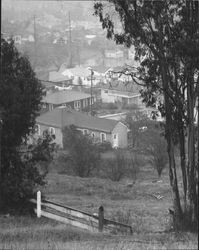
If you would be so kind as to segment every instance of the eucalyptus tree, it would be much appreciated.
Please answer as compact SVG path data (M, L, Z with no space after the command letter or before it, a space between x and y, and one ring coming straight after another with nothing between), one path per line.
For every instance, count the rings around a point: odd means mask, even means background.
M170 182L173 193L174 217L178 228L183 226L193 228L197 228L198 206L198 163L196 160L197 149L196 144L197 133L195 127L198 125L194 118L198 98L199 72L199 1L179 0L150 1L138 0L109 0L94 3L94 14L98 16L103 28L107 30L107 38L112 39L118 44L123 44L129 47L133 45L136 51L136 55L140 60L140 66L136 68L129 64L124 73L131 75L134 81L144 87L141 92L144 101L151 106L157 105L162 115L165 116L165 134L167 142L167 148L169 159L169 172ZM176 143L179 145L180 155L180 164L183 181L183 201L180 197L179 184L179 177L177 173L174 151L174 147ZM118 19L120 24L120 29L118 29Z

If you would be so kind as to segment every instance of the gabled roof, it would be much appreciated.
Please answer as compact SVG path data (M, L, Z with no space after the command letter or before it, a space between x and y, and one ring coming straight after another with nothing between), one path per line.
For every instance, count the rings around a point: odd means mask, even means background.
M111 70L111 67L103 66L105 65L100 65L98 66L93 66L92 69L97 72L100 73L106 73L110 68Z
M62 91L58 91L52 94L50 94L44 97L42 101L42 102L52 104L58 105L60 104L67 103L79 100L85 99L90 97L90 95L88 94L76 91L69 90L66 90Z
M89 70L86 68L79 66L74 68L69 68L62 72L63 75L67 75L67 71L68 72L72 75L78 77L86 77L90 76L91 73L90 70Z
M110 133L114 129L118 122L118 121L107 119L91 116L85 114L77 111L66 108L57 108L53 110L53 111L45 113L37 118L36 121L39 125L40 124L53 127L61 128L72 125L76 126L78 128L86 129L90 129L96 131L100 131Z
M130 98L137 97L141 96L141 94L136 92L132 93L134 92L125 91L122 91L114 89L102 88L100 89L104 90L108 90L108 94L110 95L121 96L128 97Z
M58 82L70 80L70 79L67 75L63 75L62 73L58 71L59 72L55 71L51 71L53 72L49 72L49 81Z

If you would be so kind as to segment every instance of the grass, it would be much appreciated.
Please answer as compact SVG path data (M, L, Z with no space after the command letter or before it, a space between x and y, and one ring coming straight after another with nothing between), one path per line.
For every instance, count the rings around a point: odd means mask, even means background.
M38 219L34 217L0 217L0 249L89 249L115 249L197 249L197 235L189 233L177 233L164 231L170 228L168 209L172 205L168 174L168 170L163 171L162 182L152 182L156 179L157 173L149 166L141 167L135 185L127 185L133 181L130 179L124 179L119 182L113 182L107 179L93 178L81 178L62 174L52 173L48 174L48 184L42 191L49 199L64 203L69 206L93 213L97 213L100 205L103 205L105 210L105 217L111 219L130 224L133 229L133 236L107 235L83 231L67 225L43 218ZM154 197L153 194L159 194L164 197L159 200Z

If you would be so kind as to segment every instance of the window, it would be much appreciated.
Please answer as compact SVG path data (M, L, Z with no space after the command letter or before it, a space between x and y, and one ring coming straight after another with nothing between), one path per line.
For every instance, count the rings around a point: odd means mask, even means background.
M43 103L42 106L45 110L46 108L46 103Z
M94 102L94 99L93 98L91 99L90 97L89 102L91 106Z
M40 134L40 127L37 123L34 127L34 133L38 134L39 136Z
M108 93L108 90L104 90L104 93Z
M84 135L88 135L88 130L86 129L84 129L83 132Z
M49 104L49 111L52 111L53 109L53 104Z
M88 101L89 100L85 99L85 107L88 106Z
M117 135L115 133L113 136L114 139L117 139Z
M95 133L93 132L92 131L91 136L94 140L95 136Z
M83 101L83 108L88 106L88 101L89 100L85 99Z
M100 138L101 142L107 141L106 140L106 134L104 133L100 133Z
M48 130L44 130L43 133L43 137L45 138L48 134Z
M55 140L55 128L51 127L49 129L49 133Z
M74 103L74 107L75 109L79 109L81 106L81 102L79 101L75 101Z

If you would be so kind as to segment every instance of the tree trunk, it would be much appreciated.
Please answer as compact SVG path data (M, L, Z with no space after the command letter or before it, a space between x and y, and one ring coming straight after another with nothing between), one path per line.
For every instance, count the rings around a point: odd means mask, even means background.
M177 177L175 160L174 151L173 132L172 111L172 103L168 94L169 90L169 80L168 78L166 68L167 70L166 63L162 63L162 68L161 66L162 74L162 78L164 93L165 108L166 114L166 137L168 146L167 148L169 159L169 170L170 184L172 188L173 194L174 217L175 222L179 222L182 218L182 211L179 192L178 185ZM177 226L176 224L173 226Z
M187 93L187 105L188 125L188 164L187 168L188 180L188 196L189 202L188 207L189 205L189 211L190 221L192 225L196 224L197 221L198 209L196 189L196 175L195 154L195 136L194 115L194 109L195 105L194 90L194 79L192 70L188 70Z
M183 182L184 199L184 211L188 210L187 209L187 181L186 164L186 160L185 143L185 136L183 128L183 124L181 122L180 126L178 126L179 141L180 151L180 162L182 174Z

